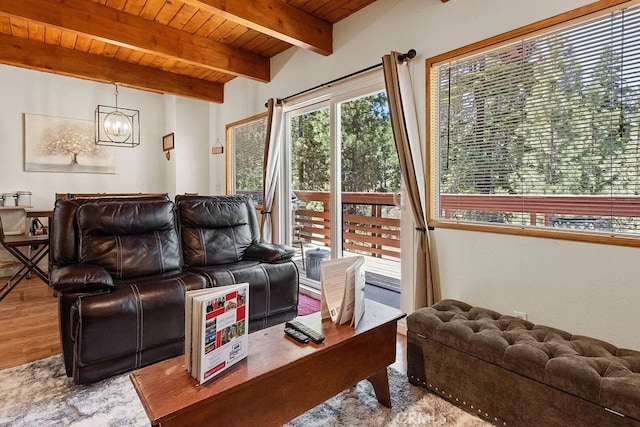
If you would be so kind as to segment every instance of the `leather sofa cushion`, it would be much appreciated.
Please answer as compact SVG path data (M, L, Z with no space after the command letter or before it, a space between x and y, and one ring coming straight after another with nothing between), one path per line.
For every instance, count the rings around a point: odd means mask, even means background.
M105 290L113 288L114 284L112 276L103 268L95 265L87 264L73 264L50 269L50 282L55 290L61 292L84 292L96 290Z
M179 236L176 228L174 206L169 200L145 203L86 203L77 209L77 221L79 233L79 262L89 264L94 264L102 267L117 280L153 275L181 269L182 261Z
M298 303L298 286L291 286L292 282L297 285L298 273L294 263L283 263L267 264L252 260L245 260L236 263L212 266L194 267L191 271L207 275L214 287L246 282L250 284L249 313L250 322L259 319L272 316L276 313L290 311L295 311Z
M184 324L184 294L186 290L203 289L208 283L205 277L189 272L180 272L121 282L110 293L79 295L71 311L71 325L72 337L76 347L75 351L76 363L85 366L96 362L142 352L173 342L183 342L185 329Z
M273 263L286 262L290 261L296 252L296 248L287 245L267 243L254 243L249 246L245 252L245 258L248 259L257 260L262 262Z
M178 202L182 239L183 255L185 264L190 267L235 263L242 260L248 247L255 241L251 223L251 213L255 216L255 212L250 212L249 209L255 209L247 203L247 199L242 197L227 197L223 199L206 199L194 198L190 200L182 200Z
M55 201L54 214L51 219L52 223L50 243L50 252L51 260L54 265L60 265L78 263L78 252L77 243L78 237L76 217L77 209L84 204L89 203L111 203L116 201L120 203L134 203L156 201L170 201L167 195L155 197L116 197L59 199Z

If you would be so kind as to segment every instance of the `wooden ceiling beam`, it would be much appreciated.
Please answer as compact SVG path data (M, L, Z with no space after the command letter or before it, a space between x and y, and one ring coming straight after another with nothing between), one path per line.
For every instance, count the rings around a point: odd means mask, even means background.
M249 78L264 82L270 81L270 63L269 59L253 53L233 48L224 44L127 13L87 0L0 0L0 14L19 18L97 39L104 42L155 55L168 59L177 60L216 71Z
M181 0L182 2L202 9L267 35L284 41L293 45L325 55L330 55L333 51L333 25L330 23L294 7L280 0L263 0L241 1L215 0Z
M118 82L124 86L148 91L178 95L216 103L223 103L223 85L160 70L87 53L4 34L0 34L0 63L106 83Z

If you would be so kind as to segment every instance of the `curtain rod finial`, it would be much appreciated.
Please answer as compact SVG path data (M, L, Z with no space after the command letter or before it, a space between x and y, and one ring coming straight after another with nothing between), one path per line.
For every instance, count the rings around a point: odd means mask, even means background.
M398 55L398 60L402 62L406 61L407 60L413 59L416 55L417 54L416 50L412 49L411 49L406 53Z
M283 101L283 99L279 98L273 98L274 100L274 104L277 105L282 105ZM265 108L268 108L268 100L265 104Z

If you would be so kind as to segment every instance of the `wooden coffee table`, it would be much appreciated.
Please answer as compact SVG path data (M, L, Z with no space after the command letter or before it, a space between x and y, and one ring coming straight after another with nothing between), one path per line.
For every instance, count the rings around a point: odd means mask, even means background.
M249 351L247 359L234 366L217 378L200 386L185 369L183 355L135 371L129 375L148 415L152 425L173 426L214 425L235 426L257 425L264 426L279 426L366 378L371 382L379 402L389 408L391 404L386 367L395 361L397 321L406 315L401 311L367 300L365 314L356 330L348 325L336 326L329 319L321 320L319 313L297 318L310 327L321 331L325 338L324 344L299 344L285 336L283 324L249 334Z

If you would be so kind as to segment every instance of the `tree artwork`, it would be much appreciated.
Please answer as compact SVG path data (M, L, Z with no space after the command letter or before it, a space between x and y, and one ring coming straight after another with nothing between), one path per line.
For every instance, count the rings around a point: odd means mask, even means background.
M94 145L94 121L36 114L24 113L24 171L33 172L87 173L108 174L115 174L115 148Z
M64 121L60 121L44 130L42 140L40 144L40 149L43 154L52 155L64 155L69 156L71 165L76 165L80 163L78 157L82 155L88 155L98 157L104 156L102 148L94 143L94 133L92 123Z

